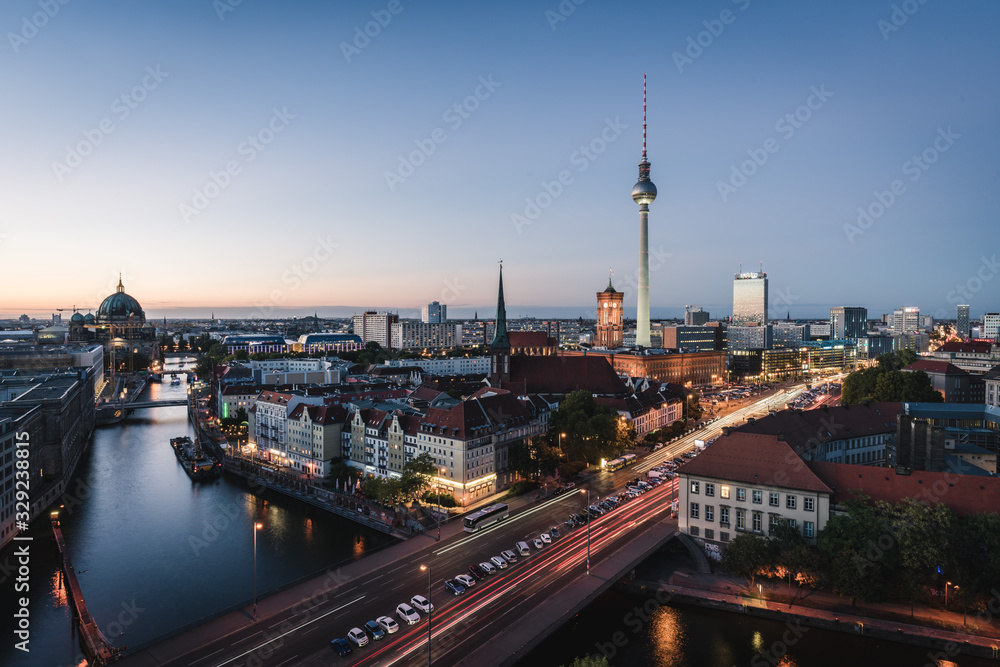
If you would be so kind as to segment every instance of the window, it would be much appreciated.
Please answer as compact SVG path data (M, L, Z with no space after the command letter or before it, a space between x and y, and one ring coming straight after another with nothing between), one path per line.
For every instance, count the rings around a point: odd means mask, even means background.
M730 487L726 486L720 486L720 497L724 499L730 499Z
M762 504L762 491L758 490L752 490L752 502L755 504Z
M690 526L689 531L692 536L698 536L699 534L699 527L697 526Z
M762 531L762 514L759 512L753 512L752 521L752 528L754 532L759 533Z
M786 509L790 509L792 510L796 509L797 503L797 497L794 495L786 494Z
M714 506L710 505L706 505L705 510L705 521L714 521Z
M706 528L705 533L705 538L710 540L714 539L714 530L712 529Z
M778 507L779 505L780 494L776 492L769 492L769 505L773 507Z
M810 497L804 497L804 511L814 511L814 498Z
M729 540L729 533L727 532L720 532L720 541L723 542L728 542Z
M797 529L797 521L794 519L787 519L787 523L791 529Z
M746 501L746 489L742 488L737 488L736 493L736 501Z
M697 481L692 481L690 487L690 493L694 494L698 494L699 492L699 482Z
M814 529L814 522L810 521L805 521L803 527L803 536L807 538L813 538L815 530Z
M745 513L746 511L743 509L737 508L736 513L736 530L746 530Z
M705 483L705 495L714 497L714 493L715 487L714 483Z
M729 527L729 521L730 511L728 507L720 507L720 525L724 527Z

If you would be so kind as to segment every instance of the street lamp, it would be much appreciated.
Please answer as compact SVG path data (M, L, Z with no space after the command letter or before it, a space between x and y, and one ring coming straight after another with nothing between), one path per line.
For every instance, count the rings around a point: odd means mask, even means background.
M427 598L428 604L428 633L427 646L428 666L431 666L431 640L432 636L431 631L431 623L433 611L431 587L431 569L429 565L422 565L419 566L421 571L426 570L428 574L428 594Z
M253 606L253 615L252 620L257 621L257 531L262 528L262 523L258 522L254 524L254 564L253 577L254 583Z
M945 608L947 611L948 601L947 603L948 597L948 588L951 584L950 580L946 582L945 591Z
M562 441L563 439L566 435L565 433L560 433L559 436L559 449L560 455L563 455Z

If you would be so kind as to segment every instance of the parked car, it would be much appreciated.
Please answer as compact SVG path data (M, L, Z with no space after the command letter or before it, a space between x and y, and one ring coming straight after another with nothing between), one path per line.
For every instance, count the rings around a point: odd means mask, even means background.
M551 544L552 540L550 535L547 533L544 533L540 534L539 539L545 544Z
M496 566L489 562L481 562L478 567L484 571L488 575L496 574L497 570Z
M434 605L421 595L416 595L411 598L410 603L416 609L425 614L434 611Z
M468 570L471 576L478 580L481 580L485 578L487 573L480 565L474 565L469 566Z
M560 532L558 528L559 527L553 526L549 531L550 536L554 539L556 539L560 536Z
M375 620L371 620L366 622L364 627L373 640L377 640L382 639L385 635L383 628Z
M517 556L514 551L510 550L505 550L500 553L502 557L509 562L516 562Z
M465 592L465 587L460 583L452 579L444 580L444 585L447 591L457 596Z
M497 569L506 569L508 563L503 557L499 556L494 556L490 559Z
M454 579L460 583L467 589L472 587L476 582L474 578L468 575L464 574L458 574Z
M336 638L331 641L331 645L336 652L342 657L349 655L354 651L346 638ZM364 638L367 642L367 637Z
M347 635L348 640L352 642L359 647L363 647L369 643L369 637L364 631L356 627L350 630Z
M536 549L542 549L544 545L542 541L540 539L536 538L533 540L533 544Z
M402 603L396 606L396 614L401 620L409 625L417 624L420 620L420 616L410 604Z
M379 626L388 634L398 632L399 628L397 623L389 616L379 616L376 620Z

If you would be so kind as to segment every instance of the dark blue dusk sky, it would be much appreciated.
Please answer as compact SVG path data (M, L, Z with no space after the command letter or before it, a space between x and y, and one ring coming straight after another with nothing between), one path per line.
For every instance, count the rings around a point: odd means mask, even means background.
M873 316L905 304L953 318L957 303L970 303L974 317L1000 306L997 247L1000 8L995 2L763 2L759 0L630 4L603 2L326 2L243 0L102 1L8 0L0 9L0 70L7 90L0 104L2 215L0 219L0 263L23 280L0 297L0 316L72 306L94 307L123 273L126 287L152 316L228 308L241 313L334 312L326 305L410 309L439 299L456 315L488 312L495 302L496 262L502 257L510 313L589 314L611 267L634 315L639 215L630 195L641 153L642 73L648 74L648 152L659 194L650 211L652 315L677 315L685 304L702 304L719 317L731 313L732 273L764 266L770 277L772 316L823 316L832 305L863 305Z

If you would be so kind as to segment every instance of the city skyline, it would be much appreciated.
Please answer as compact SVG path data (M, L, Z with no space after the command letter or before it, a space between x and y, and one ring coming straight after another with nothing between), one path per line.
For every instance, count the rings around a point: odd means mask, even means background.
M0 111L10 134L3 169L8 207L0 228L0 259L13 275L28 276L0 302L2 316L95 308L122 277L150 317L303 315L339 308L414 311L437 299L456 316L490 317L495 261L506 258L511 315L593 317L592 293L602 288L610 264L629 319L636 315L635 204L627 199L642 138L638 81L648 73L648 142L661 186L649 229L651 317L680 317L685 303L702 304L718 318L730 313L729 275L763 259L772 281L769 317L819 318L845 302L867 307L872 318L906 304L951 320L957 304L970 304L973 320L998 309L989 285L998 270L993 255L964 242L988 234L995 208L998 83L990 70L1000 48L993 40L1000 10L983 2L964 7L851 3L830 7L765 7L749 1L647 9L644 28L655 40L635 40L632 18L602 5L459 7L374 3L348 8L293 1L279 7L186 1L161 7L62 5L42 22L38 3L17 1L0 10L7 41L0 68L25 100Z

